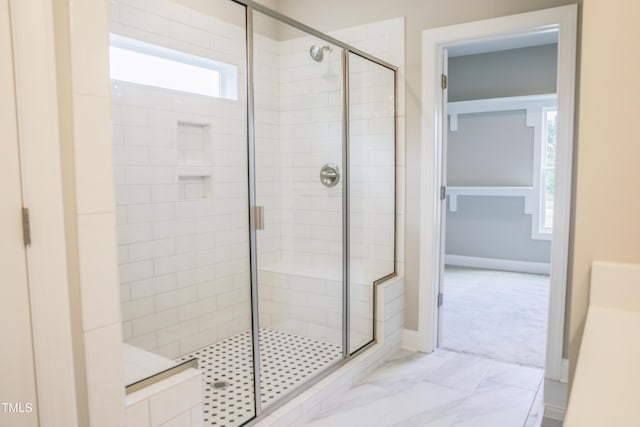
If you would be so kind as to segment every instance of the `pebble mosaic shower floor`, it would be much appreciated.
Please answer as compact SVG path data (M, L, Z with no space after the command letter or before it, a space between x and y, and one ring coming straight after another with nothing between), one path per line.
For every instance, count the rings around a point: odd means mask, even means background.
M194 358L198 359L198 368L202 371L204 380L204 425L219 427L236 427L254 417L254 404L251 335L250 331L246 331L184 356L177 360L179 362ZM261 329L259 335L261 362L261 383L262 405L265 407L308 379L312 378L317 372L331 365L342 357L341 347L335 345L269 329Z

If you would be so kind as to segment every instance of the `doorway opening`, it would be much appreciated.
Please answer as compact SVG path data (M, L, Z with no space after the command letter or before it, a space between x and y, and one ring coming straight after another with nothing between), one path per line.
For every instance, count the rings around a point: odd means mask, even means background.
M415 348L420 351L431 352L437 349L439 332L443 323L438 301L446 302L446 296L440 294L441 273L445 265L446 213L452 199L461 212L464 207L464 196L453 198L444 185L443 177L446 167L443 157L447 134L447 125L455 125L461 114L449 121L447 91L441 88L446 79L448 62L444 54L458 46L488 43L507 43L520 36L557 32L557 90L556 94L557 120L551 247L549 266L548 324L546 330L546 344L544 367L544 394L538 394L544 401L544 417L560 421L563 419L567 393L568 367L565 348L565 307L567 284L567 268L570 255L569 241L571 210L574 111L577 25L577 5L571 5L433 29L423 31L422 46L422 109L423 127L421 149L420 212L420 256L418 286L418 327L416 337L407 334L408 339L415 339ZM532 198L525 198L524 210L532 208ZM502 197L508 201L522 196Z
M472 41L443 49L443 63L447 78L443 89L442 172L441 252L438 347L520 365L543 368L545 363L551 256L557 117L557 30L513 36L497 41Z

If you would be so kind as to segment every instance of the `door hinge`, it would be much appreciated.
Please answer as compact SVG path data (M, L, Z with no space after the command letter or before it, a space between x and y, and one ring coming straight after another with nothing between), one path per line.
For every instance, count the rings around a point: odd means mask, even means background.
M442 90L447 89L447 76L444 74L442 74L441 77L441 88L444 89Z
M440 198L441 200L445 200L446 198L446 186L441 186L440 189Z
M443 293L441 292L439 293L438 294L438 301L437 299L438 307L439 307L443 305Z
M31 243L31 235L30 222L29 209L27 208L22 208L22 219L23 233L23 237L24 245L30 245Z

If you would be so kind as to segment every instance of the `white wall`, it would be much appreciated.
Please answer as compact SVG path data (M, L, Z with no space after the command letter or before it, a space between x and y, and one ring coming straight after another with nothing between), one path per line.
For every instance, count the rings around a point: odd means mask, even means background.
M51 292L64 296L53 288L50 277L46 279L46 293L38 297L55 312L55 318L62 321L68 311L72 323L73 361L78 418L61 420L75 405L55 404L50 411L42 411L44 401L39 402L41 424L107 426L124 424L124 390L121 351L122 339L118 287L111 154L111 135L108 63L108 2L100 0L90 3L55 0L28 3L27 19L20 20L31 38L38 33L37 28L54 32L56 37L48 36L49 47L42 49L27 49L22 51L36 52L39 58L56 61L56 85L48 89L38 88L37 102L48 110L38 118L37 128L46 130L44 118L48 114L58 119L60 143L56 148L54 131L41 141L61 155L65 237L61 239L48 233L48 240L66 243L67 264L55 262L59 268L67 267L70 309L47 295ZM37 384L50 399L60 399L69 395L69 387L59 381L49 380ZM46 370L57 375L64 374L64 357L36 346L36 352L48 362L55 361L55 368ZM56 323L47 322L47 334L57 347L64 348L64 339L55 335L65 332ZM29 176L39 176L54 182L60 175L40 167L30 169ZM49 90L55 91L58 99L58 111L44 103ZM33 66L25 76L31 76L35 69L39 75L54 75L41 66ZM38 158L56 161L45 150L38 150ZM39 11L51 12L53 8L53 23L39 15ZM51 251L46 257L54 262L61 253ZM56 193L49 191L45 199L54 201ZM48 275L65 281L62 273ZM47 217L55 218L50 209L44 211ZM27 2L13 2L24 6Z
M394 108L394 72L352 54L349 61L350 81L350 165L351 197L350 201L351 223L350 241L352 266L352 281L359 283L370 283L394 271L394 215L396 188L394 187L396 167ZM401 47L393 45L391 40L386 40L389 47L385 52L382 48L375 53L383 57L389 57L389 51ZM397 28L396 20L383 23L399 33L403 28ZM379 38L373 38L368 41L386 45ZM368 31L383 31L371 24ZM394 34L387 29L386 39L390 39Z
M207 97L117 81L112 81L113 156L117 217L123 328L124 339L129 343L171 358L175 358L247 329L250 324L250 303L247 219L246 110L244 29L167 1L155 2L150 10L144 1L111 3L111 32L188 53L222 61L237 66L238 100ZM236 13L241 16L244 9L238 6Z
M126 427L182 426L202 426L204 416L202 375L200 371L190 368L126 396Z

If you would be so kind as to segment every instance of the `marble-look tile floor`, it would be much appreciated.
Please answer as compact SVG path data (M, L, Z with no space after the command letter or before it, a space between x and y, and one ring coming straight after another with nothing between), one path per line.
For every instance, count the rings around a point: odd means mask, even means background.
M383 427L392 426L413 427L539 427L541 422L540 411L541 398L538 392L543 376L542 369L509 364L475 356L443 350L428 354L400 350L394 357L370 374L365 379L342 395L336 396L322 406L321 412L308 423L306 427Z

